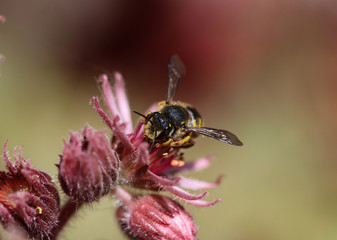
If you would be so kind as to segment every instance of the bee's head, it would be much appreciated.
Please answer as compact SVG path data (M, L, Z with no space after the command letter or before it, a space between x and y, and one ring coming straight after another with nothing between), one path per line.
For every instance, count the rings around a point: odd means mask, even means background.
M133 111L137 114L145 118L144 135L147 137L148 141L152 142L149 152L151 152L152 149L157 141L157 140L161 140L165 139L169 136L172 129L172 126L168 119L160 112L149 112L146 116L142 114L135 111Z
M145 128L147 128L149 129L149 133L155 134L158 138L162 132L167 132L171 129L171 125L165 116L159 112L154 112L147 115L145 121ZM147 136L149 137L152 139L154 138L151 136Z

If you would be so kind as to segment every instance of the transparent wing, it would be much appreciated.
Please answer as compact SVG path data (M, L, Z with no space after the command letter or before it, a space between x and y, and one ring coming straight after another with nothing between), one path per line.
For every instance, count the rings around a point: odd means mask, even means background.
M185 73L185 69L183 64L180 58L176 55L172 55L169 60L168 67L168 80L169 80L167 93L166 102L167 103L171 102L179 86L180 80L184 77Z
M242 146L243 144L234 134L228 131L220 129L217 129L205 127L186 127L187 129L188 130L198 134L201 134L206 136L211 137L225 143L227 143L238 146Z

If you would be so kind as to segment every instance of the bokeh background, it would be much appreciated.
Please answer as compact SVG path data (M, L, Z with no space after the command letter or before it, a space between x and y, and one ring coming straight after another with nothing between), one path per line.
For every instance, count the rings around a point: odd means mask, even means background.
M164 99L167 85L167 59L173 53L178 53L185 63L187 73L175 98L192 104L202 113L207 126L227 129L238 135L245 145L241 147L226 145L207 138L199 138L195 147L186 151L186 160L203 156L211 152L216 155L211 168L189 176L212 181L222 172L226 176L220 186L212 191L208 199L222 198L224 202L209 208L185 207L192 213L199 228L199 238L217 240L337 240L337 160L336 156L337 130L337 80L337 2L333 0L281 0L171 1L75 0L41 1L2 0L0 11L8 20L0 26L0 53L6 57L0 66L0 146L8 137L10 149L16 145L24 145L23 155L32 160L34 167L45 170L56 177L58 156L62 151L62 140L67 139L69 131L79 131L87 123L98 129L106 128L89 104L89 99L100 94L95 80L99 74L120 71L125 77L132 110L143 111L152 103ZM65 231L62 239L125 239L114 217L114 200L106 196L101 202L81 210Z

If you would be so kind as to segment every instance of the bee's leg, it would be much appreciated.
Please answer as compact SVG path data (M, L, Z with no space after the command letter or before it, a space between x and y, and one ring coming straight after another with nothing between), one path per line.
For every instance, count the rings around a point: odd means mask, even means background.
M161 146L166 146L171 145L169 144L173 141L171 137L170 139L165 142L161 143Z
M186 142L181 146L180 147L184 148L188 148L193 146L195 142L191 139L190 141Z
M191 135L189 135L185 137L184 138L177 141L175 141L171 143L170 144L171 147L179 147L190 141L191 137Z

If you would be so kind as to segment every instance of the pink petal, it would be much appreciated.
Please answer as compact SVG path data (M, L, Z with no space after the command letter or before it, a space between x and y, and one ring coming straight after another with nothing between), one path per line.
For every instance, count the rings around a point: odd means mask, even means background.
M181 179L178 183L179 186L184 188L194 190L209 189L217 187L220 184L222 176L219 176L215 182L213 183L202 181L197 180L193 179L189 179L184 177L181 177Z
M204 169L210 166L211 161L214 155L210 154L204 157L190 162L186 162L184 166L182 167L173 167L166 171L165 170L165 174L172 174L178 172L182 172L199 171Z
M198 195L194 195L189 193L178 187L174 186L172 187L165 187L164 189L174 195L184 200L197 200L201 199L207 195L208 195L208 192L204 192L204 193Z
M115 72L115 84L114 86L115 94L119 110L120 111L122 120L127 124L126 127L126 133L128 134L132 133L132 124L131 117L130 108L124 85L124 81L122 76L119 72Z
M158 183L162 186L164 187L169 186L173 186L178 185L176 184L180 181L180 177L175 178L177 179L171 180L167 179L163 177L161 177L155 174L150 171L147 172L147 173L149 177L149 179L154 181Z
M103 74L98 78L98 82L102 82L102 87L104 100L110 114L112 118L115 118L117 116L121 116L116 103L115 97L113 94L110 83L109 83L107 75Z
M114 136L122 143L126 150L130 151L134 151L134 146L125 132L125 124L121 124L119 116L117 116L117 114L113 120L113 122L108 116L102 109L97 98L93 97L90 101L91 102L89 103L94 102L94 107L98 113L108 126L112 129Z
M1 220L2 222L7 224L8 225L15 224L15 221L8 209L1 204L0 207L0 215L2 219Z
M111 130L113 127L112 121L108 116L102 109L97 98L96 97L92 97L90 101L90 105L93 101L94 103L94 107L95 109L98 113L108 126Z
M156 111L157 107L158 107L158 103L155 103L154 105L153 103L147 111L148 112L152 112Z
M135 150L135 148L125 131L125 124L120 124L120 121L118 115L113 121L112 128L114 136L119 140L124 147L125 150L131 152Z
M184 201L192 205L200 207L208 207L213 205L217 203L218 202L222 202L222 199L217 199L213 201L208 202L210 201L198 200L189 201L191 200L186 200Z
M7 138L4 144L3 151L3 156L5 163L6 167L11 173L15 174L19 171L18 170L12 163L9 159L7 148L8 139ZM14 150L15 152L15 147Z
M214 154L210 154L202 158L195 160L196 161L186 163L185 166L181 167L184 168L181 170L192 171L199 171L204 169L208 167L209 167L211 161L214 156L212 155Z
M137 165L142 166L149 165L149 161L148 144L144 142L140 144L137 149L138 151L138 155L139 153L138 159L136 159L137 163L135 164L139 164Z

